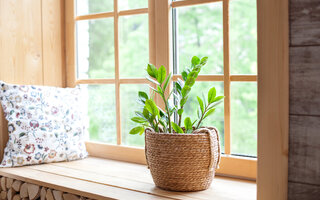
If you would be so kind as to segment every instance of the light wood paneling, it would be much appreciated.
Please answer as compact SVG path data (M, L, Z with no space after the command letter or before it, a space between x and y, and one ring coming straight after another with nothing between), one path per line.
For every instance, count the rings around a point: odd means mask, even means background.
M288 189L288 199L291 200L318 200L320 195L320 186L316 185L302 184L301 183L289 182Z
M280 1L276 0L257 0L258 30L258 163L257 190L258 200L283 200L287 199L288 170L288 153L289 95L289 71L288 67L289 63L289 29L288 25L289 21L288 2L287 0Z
M289 181L320 185L320 136L319 132L320 128L320 116L295 116L291 115L290 120L290 136L289 169Z
M0 61L1 70L0 71L0 79L11 83L28 84L43 84L42 57L42 49L41 10L41 0L35 0L31 3L27 0L15 0L11 1L1 0L0 5Z
M320 115L320 72L319 68L320 58L320 46L313 47L291 47L290 50L290 114Z
M42 36L43 40L42 44L43 46L43 75L44 85L48 85L64 87L66 86L65 79L65 49L64 26L64 0L42 0Z
M75 40L75 33L76 35L75 28L75 19L74 21L75 15L74 4L74 0L66 0L65 3L65 26L66 56L66 82L68 87L74 87L76 84L76 62L75 51L76 47Z
M291 45L295 46L316 45L320 45L320 6L319 0L290 0L290 21L291 41Z

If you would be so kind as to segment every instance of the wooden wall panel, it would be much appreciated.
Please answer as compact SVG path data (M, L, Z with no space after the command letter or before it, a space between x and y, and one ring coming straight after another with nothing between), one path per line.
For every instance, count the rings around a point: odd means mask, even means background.
M64 41L64 31L63 27L64 15L64 0L0 0L0 79L9 83L64 86ZM4 117L2 109L0 106L0 159L2 159L3 151L8 139L7 127L7 123Z
M319 0L291 0L290 5L290 17L291 45L295 46L308 45L320 45L320 4Z
M258 200L283 200L287 199L288 170L289 112L289 71L288 67L289 63L289 20L288 1L284 0L257 0L258 14L257 12L258 21L258 100L258 160L257 192Z
M293 182L289 184L288 193L288 199L291 200L319 200L320 194L320 186L316 185L302 184Z
M289 151L288 200L295 200L302 199L307 200L319 199L320 193L320 113L320 35L320 4L319 0L290 0L290 39L291 43L290 50L290 138Z
M308 47L291 47L290 50L290 114L320 115L320 57L320 46Z
M0 27L1 31L0 44L0 64L1 68L0 73L0 80L17 83L41 84L43 83L42 58L42 47L41 16L41 0L9 0L11 1L4 0L0 0Z
M296 182L302 181L308 184L318 184L319 186L320 180L320 133L320 116L296 116L292 115L290 118L290 138L289 167L289 181Z
M44 85L49 85L66 87L65 80L65 48L64 25L64 0L42 0L42 15L43 47L43 63Z

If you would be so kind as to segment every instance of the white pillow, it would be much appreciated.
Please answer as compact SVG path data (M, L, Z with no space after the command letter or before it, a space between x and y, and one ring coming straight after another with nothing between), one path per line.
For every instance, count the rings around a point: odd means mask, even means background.
M84 109L86 106L81 103L81 93L80 88L61 88L41 86L19 85L7 84L0 81L0 99L8 124L9 140L4 151L4 157L1 166L6 167L19 166L72 160L81 159L87 156L84 140L87 133L87 117Z

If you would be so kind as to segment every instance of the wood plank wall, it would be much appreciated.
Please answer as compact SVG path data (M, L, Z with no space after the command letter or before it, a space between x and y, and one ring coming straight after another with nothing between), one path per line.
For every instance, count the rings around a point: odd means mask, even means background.
M64 0L0 0L0 79L9 83L47 85L65 87L64 72L65 74L64 31ZM2 160L3 150L8 139L7 124L3 116L2 108L0 108L0 158Z
M288 199L293 200L314 200L319 199L320 195L320 0L290 0L290 131L289 154L289 172Z

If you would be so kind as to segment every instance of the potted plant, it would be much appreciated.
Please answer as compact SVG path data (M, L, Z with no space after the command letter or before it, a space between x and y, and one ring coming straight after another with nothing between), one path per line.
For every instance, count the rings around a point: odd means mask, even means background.
M177 191L197 191L206 189L210 186L220 159L220 148L218 131L215 127L203 127L203 121L214 113L216 106L223 101L224 96L217 96L215 86L209 90L206 98L196 97L199 103L198 114L198 119L192 120L189 116L183 119L184 107L190 96L190 92L202 67L207 63L207 57L199 58L195 56L191 59L191 66L181 73L183 80L179 79L169 92L169 83L172 77L172 74L167 75L164 65L157 69L154 65L148 63L147 70L148 75L147 79L157 87L150 87L153 92L151 96L139 90L139 94L138 102L142 105L140 110L135 112L136 116L131 119L139 125L130 130L130 134L143 134L145 131L145 145L146 159L154 181L157 186L163 189ZM155 94L158 94L164 102L164 109L157 106L154 100ZM171 118L175 114L178 119L176 124ZM171 99L175 100L174 104Z

